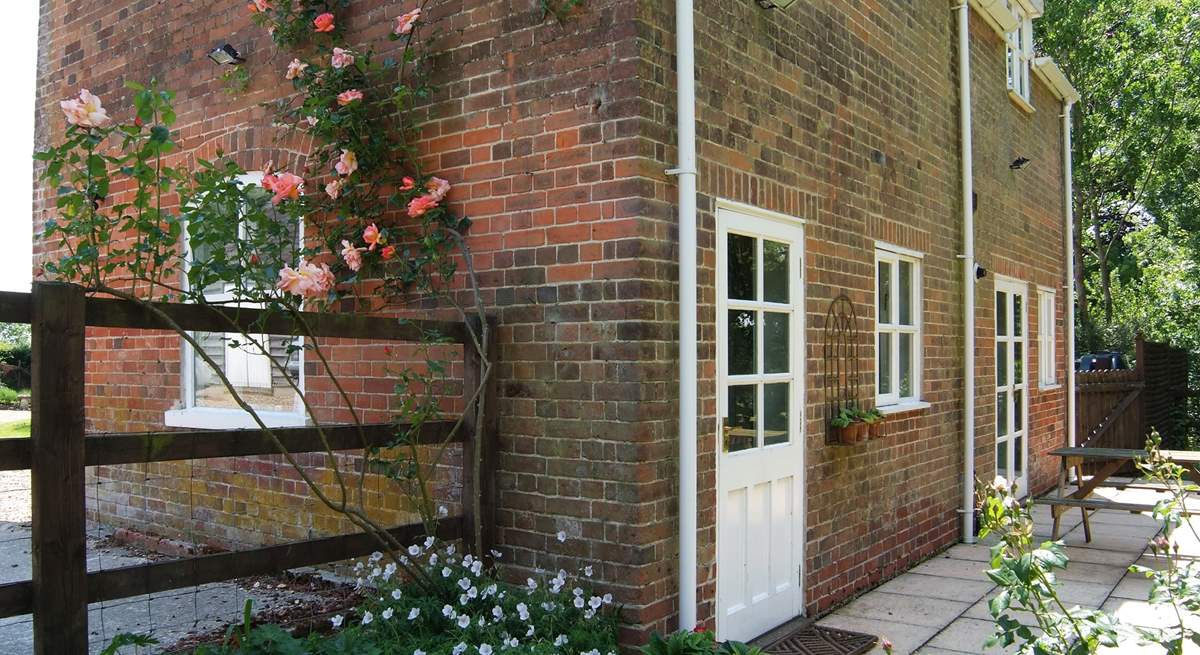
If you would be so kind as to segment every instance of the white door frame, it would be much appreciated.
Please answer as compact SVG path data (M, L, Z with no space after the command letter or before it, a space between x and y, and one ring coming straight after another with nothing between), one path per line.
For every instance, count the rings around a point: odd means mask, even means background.
M806 355L805 277L803 271L805 257L803 220L735 202L717 200L716 256L716 279L717 432L715 442L717 524L716 631L719 639L751 639L789 619L802 614L804 610L806 501L805 485ZM763 446L737 453L725 454L722 445L722 430L727 409L727 386L729 382L726 334L726 314L729 307L727 287L727 235L729 231L793 243L789 264L789 304L792 312L789 327L789 357L790 375L789 431L792 437L787 445ZM737 458L787 447L797 454L791 472L794 480L791 558L795 584L789 595L786 618L779 622L768 619L758 634L729 634L722 594L723 587L730 578L720 567L724 528L726 523L722 467L726 458ZM762 344L762 324L757 327L758 343ZM760 261L758 277L760 287L762 275ZM760 351L755 357L762 362Z
M1008 345L1008 358L1006 362L1006 394L1008 430L1003 443L1006 448L1018 435L1021 439L1021 477L1009 476L1008 471L1015 471L1015 447L1007 454L1007 471L1000 471L993 457L993 465L998 475L1018 485L1018 495L1025 496L1029 491L1028 483L1030 462L1029 457L1029 424L1028 417L1030 400L1028 315L1029 311L1029 284L1017 279L998 275L995 281L992 300L995 305L995 293L1006 293L1006 313L1013 314L1013 325L1007 327L1007 336L999 336L999 315L994 316L993 329L997 345L1003 339ZM1020 367L1021 371L1021 382L1016 384L1014 375L1016 358L1013 354L1013 343L1021 343ZM1011 411L1014 391L1020 391L1022 399L1020 417ZM998 421L1000 408L999 395L1002 388L998 385L993 397L993 403ZM1019 316L1015 310L1013 297L1017 295L1022 298ZM998 368L1001 364L993 348L992 356ZM1002 444L998 429L995 441L997 448ZM1019 338L1014 334L1018 323L1021 329Z

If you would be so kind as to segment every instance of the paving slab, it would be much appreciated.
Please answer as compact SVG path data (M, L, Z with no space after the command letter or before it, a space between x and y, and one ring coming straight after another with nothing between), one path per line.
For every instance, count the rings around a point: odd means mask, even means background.
M992 621L963 617L955 621L928 642L928 646L970 653L988 654L1012 652L1015 648L1004 649L998 648L984 648L984 643L995 632L995 627Z
M890 593L880 592L866 594L838 610L839 614L886 621L893 621L940 628L949 624L969 608L969 603L957 601Z
M941 599L965 602L974 602L994 588L993 584L983 578L972 580L956 579L910 572L901 575L879 587L877 591L886 593L903 594L924 598Z
M937 556L913 568L911 572L946 578L954 578L973 581L986 580L984 572L989 567L983 562L959 559L942 556Z
M912 653L938 632L938 628L893 621L884 621L844 615L836 613L818 621L818 625L876 635L891 640L896 655ZM884 652L878 645L870 655L878 655Z

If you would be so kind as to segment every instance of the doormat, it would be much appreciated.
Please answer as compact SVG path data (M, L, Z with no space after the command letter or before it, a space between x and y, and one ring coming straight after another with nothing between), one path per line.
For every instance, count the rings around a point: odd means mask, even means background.
M811 625L782 638L765 649L768 654L775 655L860 655L872 649L878 640L876 636L820 626Z

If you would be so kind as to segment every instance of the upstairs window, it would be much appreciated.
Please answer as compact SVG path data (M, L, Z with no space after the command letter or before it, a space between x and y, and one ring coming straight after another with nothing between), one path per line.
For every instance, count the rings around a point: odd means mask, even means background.
M921 369L921 262L919 255L881 246L876 251L877 294L876 299L876 404L880 407L919 402Z
M1007 85L1011 94L1023 102L1026 107L1031 108L1031 66L1033 58L1033 38L1032 18L1026 9L1014 0L1005 0L1016 21L1017 27L1005 35L1007 55Z

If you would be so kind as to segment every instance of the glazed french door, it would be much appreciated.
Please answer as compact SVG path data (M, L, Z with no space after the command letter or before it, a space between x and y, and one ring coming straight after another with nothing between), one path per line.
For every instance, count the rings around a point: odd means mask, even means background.
M802 279L803 229L797 221L751 210L724 208L718 210L718 258L717 301L719 434L718 439L718 514L717 629L720 640L750 640L802 612L803 488L803 292Z
M996 449L996 473L1017 486L1019 495L1024 495L1028 490L1027 468L1028 456L1027 404L1028 400L1027 366L1026 285L1013 280L998 279L995 288L995 355L996 387L995 408L997 444Z

